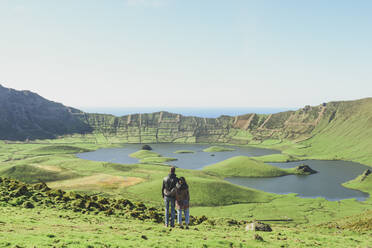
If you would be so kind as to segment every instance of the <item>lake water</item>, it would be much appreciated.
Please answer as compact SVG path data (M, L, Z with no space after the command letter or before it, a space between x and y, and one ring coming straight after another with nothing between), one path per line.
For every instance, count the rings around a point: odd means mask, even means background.
M306 176L289 175L287 176L271 178L226 178L226 180L234 184L254 188L268 192L280 194L296 193L301 197L307 197L311 198L322 197L332 201L350 198L354 198L358 200L364 200L370 196L366 193L356 190L349 189L342 186L341 184L355 178L369 167L356 163L343 161L306 160L306 161L283 163L269 163L275 166L283 168L291 168L301 164L306 164L319 173Z
M370 167L356 163L343 161L333 161L307 160L307 161L284 163L271 163L272 165L284 168L291 168L304 163L319 172L315 174L306 176L300 176L292 175L280 177L268 178L226 178L226 180L234 184L257 189L273 193L281 194L296 193L301 197L308 197L312 198L319 197L323 197L329 200L338 200L350 198L354 198L358 200L364 200L370 196L366 193L356 190L345 188L341 184L354 178ZM259 156L280 153L279 151L274 150L249 147L238 147L232 146L236 151L208 153L201 151L211 145L192 144L150 144L154 151L166 157L171 157L179 159L169 163L180 168L191 169L201 169L205 166L222 161L234 156L244 155L245 156ZM77 154L79 158L96 161L100 161L125 164L131 164L138 163L137 159L129 157L130 154L141 149L142 145L136 144L128 144L121 148L111 148L101 149L91 152ZM175 154L176 150L191 150L196 153Z

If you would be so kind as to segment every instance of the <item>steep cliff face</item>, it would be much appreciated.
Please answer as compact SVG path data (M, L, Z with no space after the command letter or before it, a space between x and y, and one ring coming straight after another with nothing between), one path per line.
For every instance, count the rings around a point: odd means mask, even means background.
M164 112L160 112L148 114L139 114L117 117L111 115L95 114L86 114L86 121L97 133L102 134L108 141L120 138L121 142L135 143L169 143L173 142L186 143L210 143L227 142L237 144L244 144L257 143L269 139L283 139L302 140L307 139L312 136L312 132L322 119L327 106L320 106L312 107L308 106L297 111L290 111L269 115L249 114L235 117L227 116L223 116L215 118L186 117L179 114Z
M70 108L58 103L46 100L37 94L27 91L19 91L12 89L6 88L0 85L0 139L13 140L19 140L43 138L54 138L59 135L89 132L92 130L81 118L82 112L76 109Z
M149 114L138 114L116 117L111 115L95 114L86 114L86 122L94 129L96 133L102 133L107 140L119 138L122 142L135 143L170 143L175 142L184 143L207 142L228 142L227 137L232 126L232 117L207 118L191 117L186 117L179 114L175 114L166 112L158 112Z

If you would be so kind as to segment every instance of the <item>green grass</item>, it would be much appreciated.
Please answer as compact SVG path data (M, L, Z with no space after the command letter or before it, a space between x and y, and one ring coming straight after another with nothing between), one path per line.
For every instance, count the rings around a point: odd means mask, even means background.
M19 166L14 166L10 168L0 172L0 176L8 177L22 181L27 183L50 182L48 181L64 180L74 178L79 176L73 172L67 171L57 172L41 169L34 166L28 165L17 165Z
M133 153L128 156L139 159L150 158L157 157L161 157L161 155L155 152L147 150L140 150L138 151Z
M178 159L169 157L164 157L161 155L155 152L147 150L140 150L138 151L133 153L128 156L139 159L140 163L153 164L163 164L167 162L175 161Z
M172 161L176 161L177 160L176 158L166 157L146 157L140 160L141 163L150 163L148 164L155 163L164 163Z
M193 206L211 206L226 205L245 202L245 203L252 202L269 202L273 197L273 195L268 193L234 185L225 181L210 177L205 178L193 176L186 172L182 171L177 175L185 177L190 188L190 204ZM139 197L135 200L145 200L153 204L160 204L162 200L161 195L162 178L133 186L128 189L128 192Z
M228 225L227 223L213 226L209 225L200 225L189 230L176 229L166 229L160 224L155 224L150 222L97 215L83 215L65 210L36 208L32 209L24 209L17 207L1 207L0 216L1 229L0 236L0 247L48 247L48 246L81 248L92 247L160 247L250 247L312 247L316 246L327 247L368 247L372 240L370 231L366 231L364 235L351 231L325 227L314 227L310 226L306 229L286 227L279 225L272 225L274 232L256 232L263 237L264 242L254 240L254 233L244 231L244 226Z
M47 145L49 146L44 146L36 148L33 152L37 153L38 154L56 154L60 153L65 154L73 154L86 152L93 151L90 149L75 146L67 145Z
M232 148L228 148L219 146L212 146L203 150L205 152L222 152L232 151L236 150Z
M276 247L280 246L309 247L314 246L335 247L366 247L371 241L371 231L360 232L353 229L347 229L348 225L342 223L341 219L355 220L351 222L359 224L357 216L372 209L371 197L362 203L351 199L333 202L321 198L309 199L300 198L293 195L276 195L234 185L220 179L225 172L241 176L242 170L250 176L256 174L277 175L282 173L257 160L235 157L230 161L222 163L228 165L217 169L221 174L206 170L199 171L179 169L175 170L178 176L185 176L190 186L191 206L191 214L198 216L205 215L210 218L231 218L241 220L293 219L289 222L279 222L263 221L272 224L274 233L259 233L266 242L253 241L253 234L244 232L244 226L231 226L224 222L215 226L203 225L189 231L177 229L170 231L157 224L128 219L95 215L83 215L66 210L41 208L29 209L8 206L0 202L0 247L9 243L11 248L17 245L27 247L31 245L39 247L49 246L86 247L90 245L96 247L114 246L125 247L164 247L164 242L179 243L181 247L225 247L231 244L235 247ZM54 140L42 141L46 144L10 144L0 143L0 174L15 167L16 174L24 176L24 181L30 182L47 171L47 178L52 176L49 171L41 168L60 169L60 173L71 173L77 178L100 174L116 176L141 178L144 182L127 187L84 189L89 194L97 194L112 197L124 197L134 201L143 201L159 208L163 205L161 197L161 180L170 172L168 167L151 164L124 165L104 162L97 162L78 159L69 149L41 148L51 146L70 146L89 150L118 145L84 142L77 136L62 140ZM344 185L355 188L371 193L371 181L368 177L362 181L355 180ZM301 145L283 141L280 145L288 149L302 150ZM260 157L263 161L288 158L281 155L270 157ZM153 154L138 152L144 158L162 158ZM333 223L342 224L343 230L332 227ZM147 241L140 236L145 234Z
M299 161L300 159L294 156L282 153L278 154L274 154L261 156L255 157L251 157L254 159L258 161L267 162L288 162Z
M225 177L272 177L288 175L288 171L271 165L269 165L246 156L236 156L212 165L207 166L203 168L204 171L213 173L220 176Z
M195 153L195 151L189 150L188 150L178 150L173 153L180 154Z
M361 175L354 179L350 181L344 183L343 186L354 189L357 189L366 192L368 192L371 196L372 192L372 174L367 175L369 176L365 176Z

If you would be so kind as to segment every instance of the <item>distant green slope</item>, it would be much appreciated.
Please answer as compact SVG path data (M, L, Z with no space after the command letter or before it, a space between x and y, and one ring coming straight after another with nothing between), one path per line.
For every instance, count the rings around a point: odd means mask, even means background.
M319 158L351 160L372 166L372 98L369 98L356 101L340 102L334 102L327 104L327 108L322 119L317 127L312 133L313 137L301 143L306 147L305 148L292 150L292 154L311 156L315 158Z
M207 166L203 168L204 171L211 172L224 177L271 177L287 175L290 174L286 170L270 165L264 163L260 161L258 161L246 156L236 156L212 165Z

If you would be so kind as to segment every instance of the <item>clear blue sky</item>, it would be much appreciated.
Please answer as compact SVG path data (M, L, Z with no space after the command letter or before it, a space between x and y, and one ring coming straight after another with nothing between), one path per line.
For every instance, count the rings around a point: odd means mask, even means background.
M64 0L0 0L0 83L7 87L32 90L47 98L75 107L124 107L147 106L198 107L293 107L319 104L327 101L356 99L372 96L372 1L314 0L308 1L286 0Z

